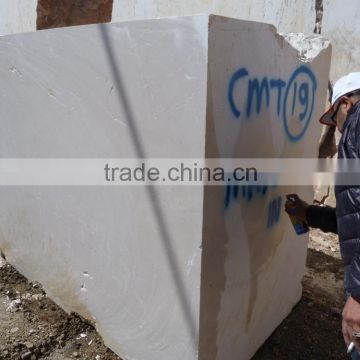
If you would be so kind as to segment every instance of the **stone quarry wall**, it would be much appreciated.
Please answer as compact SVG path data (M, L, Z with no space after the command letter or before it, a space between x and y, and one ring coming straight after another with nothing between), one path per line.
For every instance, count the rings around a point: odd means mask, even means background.
M350 0L285 0L259 1L246 0L242 1L234 0L215 0L211 1L203 0L196 1L188 0L95 0L89 1L61 0L57 1L45 0L1 0L0 5L0 34L7 34L34 31L38 29L61 26L86 24L91 23L111 21L115 22L130 19L154 18L164 16L175 16L205 13L211 13L249 20L271 23L281 32L297 32L312 33L313 31L320 32L331 41L333 48L333 54L330 79L333 82L341 76L350 71L356 71L360 70L359 41L358 31L359 27L360 5L358 1ZM35 13L38 6L38 15Z
M4 0L0 2L0 35L36 31L36 14L37 0Z
M360 24L359 20L360 14L360 2L351 0L323 0L322 34L330 40L333 46L333 50L332 63L330 77L331 81L335 81L340 77L351 71L360 71L360 38L359 34L360 28Z
M360 15L360 2L352 0L286 0L258 1L246 0L242 1L232 0L223 1L219 0L208 1L204 0L195 1L187 0L178 0L169 2L165 0L144 0L140 1L132 0L114 0L112 22L132 18L143 18L201 13L211 13L249 20L260 21L274 24L279 31L287 32L322 33L333 44L333 54L330 78L332 82L336 81L339 77L351 71L360 71L360 40L359 36L360 24L358 20Z
M59 0L55 1L51 0L38 0L37 11L37 30L59 27L110 22L111 18L113 4L113 0L80 0L76 1L72 0Z
M112 21L117 21L136 18L150 18L166 16L172 16L187 15L205 13L211 13L230 17L263 22L274 24L280 32L312 32L315 24L315 5L314 0L273 0L269 1L237 0L199 0L195 1L191 0L114 0L114 4L112 17Z

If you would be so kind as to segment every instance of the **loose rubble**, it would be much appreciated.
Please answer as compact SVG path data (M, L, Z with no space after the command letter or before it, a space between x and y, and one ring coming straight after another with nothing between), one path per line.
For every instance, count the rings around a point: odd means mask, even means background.
M47 297L40 284L29 282L10 265L4 262L0 263L0 360L21 360L25 359L34 360L40 359L57 360L82 359L105 360L122 360L105 346L102 340L93 327L77 315L68 315Z
M51 360L89 359L96 360L122 360L106 347L93 327L76 315L68 315L48 298L38 283L30 283L9 264L3 263L0 267L0 360L44 359ZM292 360L314 359L319 360L342 360L347 358L341 332L341 314L344 301L342 285L343 268L336 236L314 230L311 234L308 253L307 268L303 283L303 296L290 315L276 330L273 334L259 350L252 360L289 360L289 353Z

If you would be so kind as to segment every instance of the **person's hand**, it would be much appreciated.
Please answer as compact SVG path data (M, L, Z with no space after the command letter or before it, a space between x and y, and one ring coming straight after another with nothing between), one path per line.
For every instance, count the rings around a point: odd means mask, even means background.
M287 195L286 196L287 200L285 204L285 211L289 214L296 217L297 218L301 221L306 221L306 214L309 204L301 199L299 197L297 194L289 194Z
M354 337L353 334L355 332L360 332L360 304L354 299L350 296L347 300L342 313L342 330L345 342L347 346L353 341L356 348L359 353L360 351L360 343L359 338Z

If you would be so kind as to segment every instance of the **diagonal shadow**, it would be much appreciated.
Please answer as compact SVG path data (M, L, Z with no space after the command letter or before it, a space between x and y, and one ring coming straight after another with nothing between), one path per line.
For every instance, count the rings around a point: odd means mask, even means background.
M192 345L195 351L198 345L196 341L197 337L197 327L193 317L190 304L186 296L186 292L184 283L178 270L179 268L169 231L166 223L164 219L164 213L161 207L155 186L148 185L146 188L153 212L157 222L161 239L167 258L167 262L178 293L183 314L186 321L189 333L193 341ZM134 116L123 83L120 69L117 65L116 59L108 32L105 24L99 24L101 35L113 77L118 90L118 102L122 105L130 131L137 157L142 159L146 159L145 151L136 125Z

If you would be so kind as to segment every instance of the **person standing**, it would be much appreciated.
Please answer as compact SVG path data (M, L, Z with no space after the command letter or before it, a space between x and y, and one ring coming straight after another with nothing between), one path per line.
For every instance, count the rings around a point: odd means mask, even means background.
M342 331L346 345L354 342L355 348L352 354L352 360L360 360L360 342L358 338L354 337L353 333L360 332L360 185L335 185L336 208L325 206L310 205L295 194L291 194L292 200L285 203L285 211L303 221L307 222L310 227L318 228L325 232L331 232L338 234L341 254L344 265L344 286L347 298L342 314ZM338 147L338 159L360 159L360 72L352 72L339 79L334 86L330 109L321 117L320 122L330 126L336 126L340 132L341 136Z

